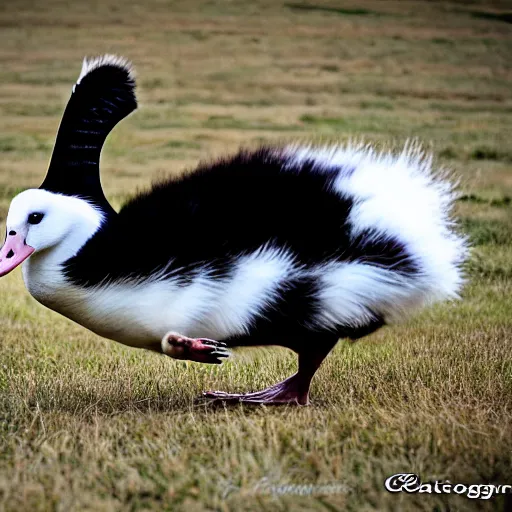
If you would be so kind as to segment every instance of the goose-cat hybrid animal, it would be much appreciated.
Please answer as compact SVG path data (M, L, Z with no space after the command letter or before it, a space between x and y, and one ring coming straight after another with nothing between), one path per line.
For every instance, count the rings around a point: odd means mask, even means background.
M110 206L101 188L99 169L100 153L106 137L116 124L136 109L135 80L128 60L108 55L85 61L62 119L47 175L40 188L23 191L12 200L7 219L6 241L0 252L0 276L23 264L23 277L30 294L43 304L104 337L129 345L158 351L175 358L217 364L229 355L227 347L258 345L283 345L298 353L298 373L263 391L244 394L209 392L207 398L257 403L308 403L309 384L318 367L340 338L358 339L433 302L456 297L463 281L460 268L466 253L465 239L456 232L449 213L455 196L450 182L432 172L430 158L412 147L398 154L376 152L367 146L316 148L295 146L281 148L265 147L199 166L196 172L161 182L127 202L118 213Z

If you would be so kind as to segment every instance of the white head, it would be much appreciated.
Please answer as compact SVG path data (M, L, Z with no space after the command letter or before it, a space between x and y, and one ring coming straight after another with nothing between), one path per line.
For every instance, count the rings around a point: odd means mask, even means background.
M57 251L62 261L73 256L90 237L98 230L103 220L103 216L99 210L83 199L54 193L39 189L30 189L19 194L12 201L8 213L6 225L7 231L5 244L0 251L0 276L7 274L28 258L34 253L43 253L49 251Z

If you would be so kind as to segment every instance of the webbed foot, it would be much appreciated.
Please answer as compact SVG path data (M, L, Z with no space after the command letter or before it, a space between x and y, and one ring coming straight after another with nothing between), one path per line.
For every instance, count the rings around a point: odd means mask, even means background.
M308 391L309 385L309 380L306 387L297 374L295 374L287 379L264 390L256 392L240 394L221 392L223 391L210 391L203 393L203 396L208 399L230 403L238 403L276 405L290 404L295 405L309 405Z

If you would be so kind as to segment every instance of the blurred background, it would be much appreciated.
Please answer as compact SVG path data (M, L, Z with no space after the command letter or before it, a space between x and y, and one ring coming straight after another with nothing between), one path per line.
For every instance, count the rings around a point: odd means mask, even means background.
M111 52L132 59L137 71L140 108L110 136L104 154L102 169L107 195L113 199L136 186L147 184L154 176L190 169L197 162L245 146L295 140L338 141L362 137L368 141L401 145L408 138L417 138L442 159L491 192L512 185L503 175L511 162L512 61L511 4L507 1L307 1L154 0L117 2L109 0L81 2L50 0L5 0L1 3L0 88L0 189L38 185L44 174L62 112L81 67L81 58Z

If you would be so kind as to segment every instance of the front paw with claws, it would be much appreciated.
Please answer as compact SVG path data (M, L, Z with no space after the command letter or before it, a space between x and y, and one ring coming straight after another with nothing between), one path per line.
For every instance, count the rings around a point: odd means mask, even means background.
M169 332L163 338L161 344L162 352L167 355L176 359L187 360L204 363L213 364L221 364L224 358L228 358L230 354L225 343L205 338L190 338L174 332Z

